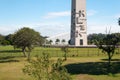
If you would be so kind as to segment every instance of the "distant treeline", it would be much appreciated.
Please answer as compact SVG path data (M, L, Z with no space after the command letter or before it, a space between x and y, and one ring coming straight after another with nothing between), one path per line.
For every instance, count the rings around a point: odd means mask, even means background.
M7 45L13 45L13 38L14 34L2 35L0 33L0 45L6 46ZM41 38L46 39L44 37Z
M13 45L12 39L13 35L11 34L5 36L0 34L0 45Z
M88 44L90 45L94 45L96 40L97 41L98 41L103 39L106 35L107 34L97 33L99 34L96 33L92 33L94 34L89 34L87 38L88 38ZM5 35L7 36L3 35L0 34L0 45L13 45L13 40L12 42L13 34ZM110 35L115 34L119 34L120 36L120 33L113 33Z
M102 39L108 34L97 33L99 34L94 33L93 34L89 34L87 38L88 38L88 44L90 45L94 45L96 41L104 40ZM116 37L114 35L120 36L120 33L113 33L109 35Z

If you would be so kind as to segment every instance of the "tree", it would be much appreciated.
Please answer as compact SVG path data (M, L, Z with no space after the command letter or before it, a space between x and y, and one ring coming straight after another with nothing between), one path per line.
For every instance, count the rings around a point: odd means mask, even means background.
M103 50L103 51L107 53L108 57L108 70L110 70L111 64L111 60L115 52L116 47L118 43L119 41L120 43L120 36L117 32L116 34L107 34L102 40L96 41L96 44L98 48Z
M13 37L13 43L15 47L20 48L21 48L24 55L25 57L26 55L27 52L28 61L30 58L30 53L34 46L35 45L42 45L43 41L42 37L39 33L32 29L25 27L23 28L22 28L16 32L15 33Z
M12 36L13 38L12 34L10 34L6 36L0 35L0 44L3 45L12 45Z
M60 41L59 39L56 39L55 43L56 42L57 45Z
M10 42L6 40L2 40L1 42L2 43L0 44L5 46L10 44Z
M62 41L60 41L64 44L66 42L65 39L62 39Z
M25 65L24 69L23 67L23 71L26 75L27 74L32 77L36 79L34 80L72 80L70 76L67 72L66 68L62 66L63 60L62 59L58 59L57 62L54 63L54 61L52 61L47 53L43 53L43 56L41 57L37 56L37 59L32 60L28 63L30 64Z
M120 27L120 17L118 20L118 24Z
M65 62L67 59L67 55L69 51L68 48L68 46L64 46L60 49L64 52L64 58Z
M23 67L23 71L25 74L29 74L28 75L33 77L37 79L38 80L47 80L49 77L49 73L48 75L49 71L48 72L50 65L51 62L50 62L48 54L45 53L44 52L42 57L37 56L36 58L38 59L32 60L28 63L30 64L25 65L24 69Z
M93 33L94 34L89 34L87 38L88 38L88 44L95 44L95 41L98 40L102 40L105 36L105 34L100 34L102 33L97 34Z
M63 60L59 58L58 58L56 63L53 63L52 66L51 75L52 73L51 78L51 80L72 80L72 79L68 73L66 68L61 64L63 64Z
M50 45L51 45L53 41L51 40L49 40Z
M68 44L70 45L71 44L71 40L68 40Z
M13 34L8 34L10 35L5 36L5 40L9 41L9 45L13 45L13 40L12 42L13 38Z
M0 34L0 45L4 39L4 36Z

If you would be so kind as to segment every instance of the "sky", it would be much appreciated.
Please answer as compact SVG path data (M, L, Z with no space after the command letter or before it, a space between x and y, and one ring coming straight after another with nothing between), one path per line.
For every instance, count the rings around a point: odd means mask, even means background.
M0 0L0 34L5 35L11 34L15 32L23 27L28 27L32 28L41 33L41 35L46 36L53 36L59 34L70 33L70 28L71 22L70 24L71 18L71 0ZM111 30L111 33L116 32L120 32L120 25L119 27L117 21L120 16L120 0L86 0L87 14L87 32L88 34L95 33L106 33L107 30Z

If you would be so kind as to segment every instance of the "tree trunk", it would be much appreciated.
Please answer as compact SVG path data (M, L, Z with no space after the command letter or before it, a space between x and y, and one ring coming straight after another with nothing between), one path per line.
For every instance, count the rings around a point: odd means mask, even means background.
M28 52L28 61L30 61L30 52Z
M112 71L111 70L111 56L109 52L108 54L108 72Z
M109 61L108 64L110 68L111 65L111 57L109 55Z
M65 62L67 59L67 55L65 51Z
M22 51L25 58L26 56L25 48L22 48Z
M31 49L32 48L28 47L28 61L30 61L30 57Z

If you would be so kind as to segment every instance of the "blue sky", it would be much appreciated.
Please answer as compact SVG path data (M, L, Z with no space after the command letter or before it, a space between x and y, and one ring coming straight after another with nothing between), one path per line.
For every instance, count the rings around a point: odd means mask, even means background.
M70 18L71 4L71 0L0 0L0 34L6 35L12 33L23 27L29 27L34 29L39 32L44 36L50 36L59 34L68 33L70 32ZM119 18L120 16L120 0L86 0L87 2L87 24L88 30L87 28L88 34L93 33L105 33L106 29L110 29L111 26L111 32L120 32L120 28L117 23L118 16Z

